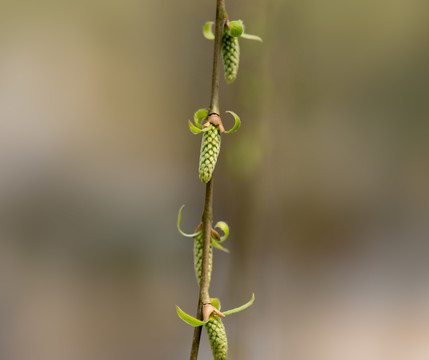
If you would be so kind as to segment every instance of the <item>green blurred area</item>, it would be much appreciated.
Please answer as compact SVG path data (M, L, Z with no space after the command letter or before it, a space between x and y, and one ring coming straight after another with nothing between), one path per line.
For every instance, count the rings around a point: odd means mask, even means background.
M243 19L248 33L261 35L263 43L240 39L241 60L237 80L229 86L221 80L221 111L232 110L241 117L242 126L236 134L224 135L214 183L214 220L229 223L232 235L225 243L231 254L215 252L211 296L220 298L225 308L234 308L256 293L255 305L225 321L232 359L359 360L428 359L429 255L429 80L428 3L421 1L369 1L261 0L226 2L230 20ZM88 360L187 359L193 331L177 318L175 304L190 314L195 311L198 292L192 266L192 242L176 232L177 210L186 203L181 227L189 233L199 224L205 191L197 173L201 137L190 134L186 123L196 110L209 104L213 43L202 37L202 25L215 17L215 1L89 1L11 1L0 4L0 358L5 360L70 359ZM211 355L205 334L199 359L209 359ZM232 127L232 117L224 115L225 127Z

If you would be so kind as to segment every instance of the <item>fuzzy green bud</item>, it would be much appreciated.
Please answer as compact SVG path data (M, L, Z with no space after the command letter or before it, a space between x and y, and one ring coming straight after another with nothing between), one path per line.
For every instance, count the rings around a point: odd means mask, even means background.
M194 242L194 265L195 273L198 283L199 284L200 284L202 269L202 265L203 243L203 232L202 232L196 236ZM212 270L213 258L213 249L212 244L210 244L209 251L208 275L208 280L210 284Z
M215 360L225 360L227 356L228 347L226 333L225 328L220 317L212 313L210 316L208 321L205 326L207 330L209 340L213 354Z
M209 124L208 130L204 131L202 139L200 154L199 172L199 176L203 183L208 183L212 176L217 160L220 151L221 139L220 131L217 125Z
M238 37L234 37L230 35L226 32L224 32L221 43L223 62L224 64L225 78L228 83L230 83L234 81L236 77L239 65L239 46Z

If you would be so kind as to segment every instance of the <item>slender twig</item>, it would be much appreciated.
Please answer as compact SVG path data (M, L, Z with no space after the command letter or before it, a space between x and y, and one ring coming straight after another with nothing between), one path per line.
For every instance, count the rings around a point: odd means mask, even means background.
M213 178L206 184L205 200L204 209L202 218L203 230L204 235L203 240L202 265L200 287L200 293L199 295L200 301L203 305L210 303L209 288L209 281L208 277L209 267L209 256L211 237L212 224L213 220L213 211L212 207L213 201Z
M202 265L198 306L196 318L202 320L203 305L210 303L209 289L208 272L209 259L210 241L213 218L213 177L206 185L204 208L202 216L203 231L204 233L203 242ZM227 17L225 6L225 0L217 0L216 12L215 35L213 61L212 77L211 96L210 101L209 114L214 113L219 114L219 88L220 66L220 62L221 40L224 24ZM202 327L195 327L190 357L190 360L197 360Z
M198 356L199 347L202 328L202 326L200 326L194 328L193 340L192 345L190 357L190 360L197 360ZM198 299L197 313L196 318L201 320L202 318L202 305L200 299Z
M219 114L219 87L220 67L220 63L221 41L222 37L223 29L227 15L225 7L225 0L217 0L215 31L214 51L213 62L212 79L211 96L209 113L215 112L215 113Z

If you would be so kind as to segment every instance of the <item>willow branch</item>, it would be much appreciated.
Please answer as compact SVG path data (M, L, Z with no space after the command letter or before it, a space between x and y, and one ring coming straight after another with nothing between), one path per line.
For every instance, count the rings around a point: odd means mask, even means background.
M213 62L212 78L211 95L209 114L214 112L219 114L219 89L220 67L220 60L221 44L223 29L227 15L225 7L225 0L217 0L215 31L214 51Z
M198 306L196 318L202 320L203 304L210 304L208 272L210 241L213 218L213 175L211 179L206 185L204 208L202 216L203 234L204 232L203 242L202 265ZM210 99L209 114L214 113L219 114L219 89L221 41L224 23L227 17L225 6L225 0L217 0L216 12L215 33L212 76L211 97ZM197 360L202 327L195 327L190 357L190 360Z

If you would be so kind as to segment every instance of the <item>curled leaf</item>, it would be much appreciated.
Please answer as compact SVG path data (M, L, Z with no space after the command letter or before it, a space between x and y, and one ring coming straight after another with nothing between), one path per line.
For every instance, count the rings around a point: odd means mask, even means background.
M250 301L243 305L237 308L226 311L223 312L224 315L228 315L234 313L244 310L253 304L254 300L254 294L252 294L252 297Z
M198 235L201 231L190 234L185 233L181 230L180 226L182 215L182 211L185 206L186 205L182 205L180 209L179 210L177 224L177 228L180 234L181 234L186 237L194 237Z
M198 128L202 128L202 123L201 125L202 120L206 119L208 116L208 111L205 109L200 109L196 111L194 115L194 121L195 123Z
M203 28L203 34L206 39L210 40L214 40L215 38L214 34L213 33L211 28L213 23L215 22L210 21L208 22L206 22Z
M203 130L199 128L192 124L193 123L189 120L188 119L188 123L190 131L194 134L198 134L202 132Z
M212 239L212 243L213 247L215 247L220 250L225 251L223 252L229 253L229 250L225 248L222 245L221 246L217 240Z
M220 245L220 242L222 242L221 237L217 231L212 228L211 235L211 245L214 247L227 253L229 253L229 250Z
M247 34L243 32L241 35L241 37L246 39L259 41L261 42L264 40L258 36L250 34Z
M230 21L229 24L229 34L234 37L240 37L243 33L244 29L243 28L243 24L241 20L237 20L235 21Z
M219 242L223 242L228 238L229 234L229 227L226 222L220 221L216 223L215 228L220 228L224 233L224 235L220 237L220 238Z
M235 122L234 127L229 130L224 132L227 133L231 133L237 131L241 124L240 117L239 119L238 115L231 111L226 111L226 112L231 114L234 118Z
M207 323L207 321L202 321L195 318L186 313L182 310L176 305L176 308L178 316L184 321L188 324L194 327L198 327L203 325Z

